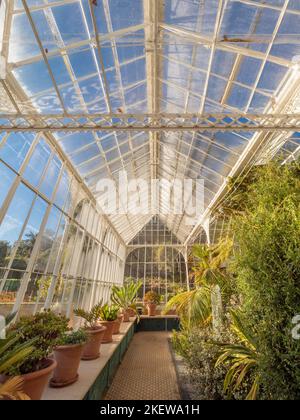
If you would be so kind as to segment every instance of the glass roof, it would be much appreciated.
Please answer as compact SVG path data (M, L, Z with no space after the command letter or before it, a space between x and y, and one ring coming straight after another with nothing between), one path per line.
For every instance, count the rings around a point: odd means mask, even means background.
M283 111L282 98L285 87L299 76L300 50L300 0L164 0L63 0L6 0L1 3L0 21L4 22L5 13L13 19L8 19L0 38L2 44L2 55L6 61L6 85L1 84L1 112L36 112L42 114L76 113L80 114L107 113L125 114L166 113L243 113L258 114ZM160 132L158 136L158 167L155 177L168 179L201 178L205 180L205 209L209 206L242 154L256 134L249 132ZM116 179L119 170L127 170L129 178L142 178L149 181L153 175L150 168L152 135L146 132L117 132L56 133L55 138L96 198L96 185L101 176ZM112 223L128 244L154 215L125 215L111 216ZM179 216L161 214L162 219L179 240L185 241L192 228L186 224L185 215ZM295 146L299 152L298 135L290 135L280 145L285 150ZM159 213L163 213L164 196L163 190L159 202Z

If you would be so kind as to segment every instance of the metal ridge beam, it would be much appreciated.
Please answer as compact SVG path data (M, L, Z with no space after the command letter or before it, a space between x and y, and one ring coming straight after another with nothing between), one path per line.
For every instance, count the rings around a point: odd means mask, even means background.
M61 114L57 115L19 114L0 114L0 132L73 132L114 131L141 131L145 132L180 131L245 131L256 132L267 131L271 132L276 131L300 131L300 114L212 114L165 114L94 114L89 115L83 114L78 114L65 116Z

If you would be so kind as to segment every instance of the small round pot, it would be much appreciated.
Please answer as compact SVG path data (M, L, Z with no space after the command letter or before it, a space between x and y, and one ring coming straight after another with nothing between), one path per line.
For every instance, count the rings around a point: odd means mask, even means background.
M120 328L123 320L123 316L119 316L117 320L115 322L113 330L113 335L121 334L120 333Z
M100 348L102 341L104 335L106 331L106 327L100 326L94 329L87 329L86 331L88 335L88 340L86 344L84 345L81 359L84 360L88 361L98 359L100 356Z
M152 316L151 317L156 315L156 309L157 305L152 303L148 303L147 306L148 312L148 316Z
M45 366L43 369L33 372L22 375L20 376L23 380L23 384L22 391L32 400L41 400L42 396L52 374L58 363L53 359L47 358L44 362ZM4 383L9 377L2 375L0 382Z
M106 330L102 338L102 343L111 343L113 340L113 332L115 327L116 321L100 321L101 325L105 327L106 329Z
M84 344L73 345L59 346L54 349L54 355L57 362L57 366L54 372L53 377L50 382L50 386L56 388L60 388L68 386L74 383L78 380L78 370L84 346Z

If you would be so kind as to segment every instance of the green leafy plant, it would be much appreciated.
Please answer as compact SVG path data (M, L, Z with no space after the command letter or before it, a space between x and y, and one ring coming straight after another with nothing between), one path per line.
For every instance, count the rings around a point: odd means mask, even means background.
M247 329L255 332L255 338L259 355L258 360L258 368L260 379L259 399L300 400L300 372L299 367L300 341L293 339L291 332L292 327L291 322L295 314L299 313L300 301L300 289L299 285L300 273L300 166L297 162L291 165L281 165L275 162L256 169L257 176L254 182L247 188L247 192L244 196L245 210L242 215L236 217L233 223L236 245L235 257L231 268L236 279L238 290L243 302L244 324Z
M32 340L20 345L18 341L18 337L16 336L9 339L0 340L0 374L4 374L9 375L11 371L13 371L21 366L35 349L34 345L37 340ZM13 400L27 400L30 398L22 391L23 379L20 377L12 377L7 380L4 384L0 384L0 400L6 398Z
M8 337L16 337L17 343L19 345L25 345L29 342L34 341L35 348L21 364L11 366L9 373L13 375L25 374L31 372L42 369L44 366L45 359L51 352L61 337L68 329L68 319L62 316L57 315L50 311L45 311L29 317L23 317L16 323L11 326L8 330Z
M58 342L58 345L61 346L74 345L78 345L83 344L87 342L88 338L86 331L82 329L80 329L76 331L72 331L63 335Z
M111 306L107 304L100 309L100 310L99 314L102 321L113 321L117 320L118 316L119 308L116 306Z
M75 315L85 320L85 328L90 329L95 329L99 327L97 324L100 318L101 311L102 307L102 299L100 302L93 307L90 311L86 311L82 309L75 309L74 312Z
M190 384L190 398L197 400L223 400L227 398L223 388L223 384L226 373L225 367L221 366L216 368L215 365L218 355L219 349L212 341L212 330L210 326L200 328L195 327L174 333L172 339L172 344L175 351L184 361L184 368L180 369L184 376L183 380Z
M221 365L225 365L228 370L224 382L224 391L230 394L234 391L237 391L250 376L251 387L249 392L247 395L246 400L253 400L257 399L260 382L260 376L258 372L258 367L259 355L257 349L257 344L253 335L242 322L241 315L237 312L231 311L232 321L232 329L236 336L238 341L236 344L226 343L221 343L217 344L223 349L216 363L216 369Z
M144 298L144 302L147 304L154 304L158 305L159 304L161 300L161 297L157 292L153 291L149 291L145 294Z
M127 311L131 306L133 304L136 302L138 293L140 289L142 286L142 282L140 281L137 282L131 281L122 286L122 287L117 286L113 286L112 290L111 299L111 300L118 308L124 310L122 311Z
M13 369L18 369L35 349L34 344L37 344L37 339L29 340L24 343L20 343L18 335L14 335L7 339L0 340L0 374L10 374Z

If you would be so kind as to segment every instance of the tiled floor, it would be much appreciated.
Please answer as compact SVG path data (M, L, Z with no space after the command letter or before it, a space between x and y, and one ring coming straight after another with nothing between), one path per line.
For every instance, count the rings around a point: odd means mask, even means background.
M105 400L180 400L180 396L177 382L175 369L169 348L168 339L171 333L159 332L141 332L136 334L119 368L111 386L106 396Z

